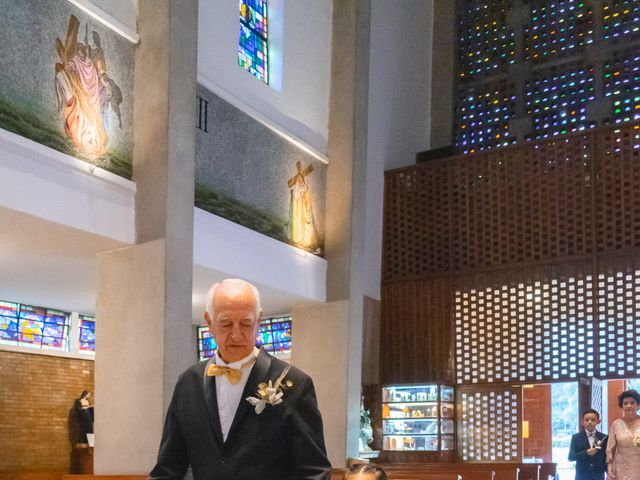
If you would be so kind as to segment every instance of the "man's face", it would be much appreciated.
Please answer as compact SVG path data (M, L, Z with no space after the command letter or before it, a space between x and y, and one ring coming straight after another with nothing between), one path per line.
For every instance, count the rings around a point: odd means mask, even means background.
M593 432L596 428L596 427L600 422L600 420L596 414L592 413L588 413L583 416L582 423L586 430Z
M242 359L251 354L255 345L259 324L259 317L256 313L256 300L250 286L233 284L229 285L222 284L217 289L213 299L214 315L213 320L206 311L205 316L209 329L217 344L219 356L227 363L232 363Z

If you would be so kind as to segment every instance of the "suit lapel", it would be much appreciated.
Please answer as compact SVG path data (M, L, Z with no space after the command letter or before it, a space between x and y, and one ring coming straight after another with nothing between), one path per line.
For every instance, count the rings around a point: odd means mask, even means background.
M256 362L252 368L238 405L234 418L227 437L226 442L229 442L239 429L239 425L246 414L255 408L245 400L249 396L255 396L258 388L259 383L265 382L269 380L267 376L271 362L271 358L267 353L260 349Z
M215 438L220 448L223 444L223 439L219 415L216 392L215 377L206 375L203 370L202 374L203 376L203 386L204 396L209 416L209 421ZM205 369L208 364L208 362L206 362Z

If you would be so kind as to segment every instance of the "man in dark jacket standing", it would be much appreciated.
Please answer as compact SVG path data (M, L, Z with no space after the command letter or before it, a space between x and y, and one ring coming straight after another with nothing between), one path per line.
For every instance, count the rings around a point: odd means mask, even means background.
M157 463L150 474L150 480L181 480L190 465L195 480L329 480L331 468L325 452L322 423L311 379L301 371L255 347L261 314L259 293L253 285L239 279L229 279L212 286L207 297L206 321L219 349L213 357L190 368L179 377L166 417Z
M582 415L582 423L585 431L577 433L572 436L568 458L571 461L576 461L576 471L575 480L603 480L606 469L606 462L605 453L607 445L607 436L595 429L600 422L600 417L598 412L593 409L586 409Z

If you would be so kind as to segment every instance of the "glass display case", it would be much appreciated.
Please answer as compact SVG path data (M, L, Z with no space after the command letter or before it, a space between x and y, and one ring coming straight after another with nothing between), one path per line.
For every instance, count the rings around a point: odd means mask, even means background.
M403 385L387 386L382 388L383 450L388 451L451 451L455 450L454 437L454 387L435 384Z

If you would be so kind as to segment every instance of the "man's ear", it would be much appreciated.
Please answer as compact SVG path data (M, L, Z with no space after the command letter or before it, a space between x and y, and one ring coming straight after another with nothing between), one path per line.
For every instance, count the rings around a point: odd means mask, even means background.
M208 311L205 311L204 314L204 318L208 326L211 328L212 320L209 315Z

